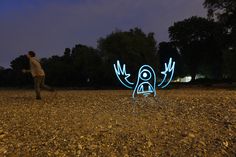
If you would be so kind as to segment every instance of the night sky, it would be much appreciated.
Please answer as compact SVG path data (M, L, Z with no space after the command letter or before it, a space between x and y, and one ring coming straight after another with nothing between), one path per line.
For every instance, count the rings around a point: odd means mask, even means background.
M206 10L202 7L203 0L0 0L0 66L9 67L10 61L19 56L26 53L30 50L34 50L38 54L39 58L46 57L53 55L62 55L66 47L72 48L76 44L80 43L90 46L96 47L97 41L100 37L104 37L117 29L125 31L135 27L140 27L145 33L154 32L157 42L168 41L168 27L172 25L173 23L195 15L200 16L206 16Z

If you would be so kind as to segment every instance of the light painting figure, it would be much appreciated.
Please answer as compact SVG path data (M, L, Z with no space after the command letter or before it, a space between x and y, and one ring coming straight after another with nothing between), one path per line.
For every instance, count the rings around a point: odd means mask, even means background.
M113 65L117 77L122 84L126 87L130 89L133 89L133 93L132 95L133 99L136 95L140 95L141 94L145 96L146 97L151 94L153 94L155 97L156 95L156 76L155 72L152 67L148 65L144 65L140 67L136 83L131 82L128 80L131 75L130 74L126 72L126 66L124 63L121 67L120 61L119 63L119 59L116 64ZM163 88L167 87L173 78L175 65L175 62L170 58L168 63L169 64L165 63L165 70L160 73L164 75L164 76L160 84L158 84L158 87ZM167 80L168 75L170 75L169 79Z

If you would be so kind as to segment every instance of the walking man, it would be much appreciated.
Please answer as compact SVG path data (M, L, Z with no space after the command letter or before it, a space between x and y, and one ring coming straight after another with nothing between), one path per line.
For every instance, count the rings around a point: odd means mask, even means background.
M45 86L44 80L45 82L45 73L41 66L40 62L39 61L36 57L36 56L35 52L31 51L29 51L27 55L28 60L29 58L30 66L30 70L23 69L22 72L25 73L30 72L32 75L34 79L34 86L36 94L36 99L39 100L41 99L40 88L46 89L46 90L50 91L54 91L54 89L46 85Z

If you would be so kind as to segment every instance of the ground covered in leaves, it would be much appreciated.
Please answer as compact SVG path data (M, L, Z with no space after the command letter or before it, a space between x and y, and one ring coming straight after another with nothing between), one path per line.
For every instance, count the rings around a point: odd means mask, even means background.
M150 97L146 98L140 97L135 100L131 99L131 91L114 90L112 91L83 91L59 90L55 93L43 92L43 100L39 101L34 99L34 92L30 90L6 90L2 89L0 92L0 156L20 156L24 157L31 156L35 157L40 156L44 157L49 156L83 156L120 157L143 156L148 157L184 156L188 157L195 156L208 156L213 157L222 156L235 156L236 152L236 90L211 89L183 89L163 90L157 92L158 96L154 98Z

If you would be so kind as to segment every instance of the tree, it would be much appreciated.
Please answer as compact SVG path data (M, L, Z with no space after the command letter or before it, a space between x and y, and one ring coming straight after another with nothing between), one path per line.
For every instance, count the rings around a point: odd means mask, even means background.
M67 68L67 65L71 64L69 63L66 64L63 59L64 58L56 55L49 57L48 59L44 58L41 60L42 64L43 67L45 71L47 76L45 81L54 86L56 85L59 86L64 86L68 85L67 82L69 82L70 77L68 77L67 72L69 73L71 71L67 71L71 68Z
M102 60L98 50L95 49L91 47L88 47L84 45L78 44L72 49L72 53L71 55L73 59L73 67L76 72L74 73L77 80L76 80L80 85L81 86L97 86L100 82L101 81L103 76L101 75L103 74L102 67Z
M1 70L0 73L0 86L14 86L12 85L16 86L16 82L17 83L15 78L15 74L14 74L12 69L3 69L5 70Z
M24 74L22 73L22 69L28 69L30 68L29 64L29 60L28 59L25 55L22 55L16 58L12 61L11 62L10 64L12 68L12 70L10 69L7 70L7 76L10 77L6 79L12 80L12 84L15 85L19 86L23 86L32 84L32 81L31 74L27 73L29 74Z
M29 61L27 57L28 56L22 55L16 58L12 61L11 60L10 66L11 66L13 70L20 70L21 71L23 69L29 69Z
M236 62L235 64L236 58L236 52L232 50L225 50L223 54L223 58L224 62L223 66L224 68L223 70L224 74L224 78L232 80L236 80Z
M208 9L208 17L213 19L217 19L225 28L228 32L228 41L229 47L233 47L235 50L236 46L236 1L234 0L205 0L204 5L204 7Z
M228 26L230 26L232 27L236 25L235 21L236 21L235 17L236 15L236 1L234 0L205 0L203 6L208 9L208 17L211 18L216 18L221 22Z
M236 61L235 63L236 57L236 1L234 0L205 0L204 5L204 7L208 9L208 17L214 19L215 19L220 23L221 23L224 28L227 32L227 36L225 38L226 41L224 51L223 57L224 61L224 71L224 75L229 76L235 79L236 79L234 69L233 71L232 67L236 67Z
M175 77L180 77L184 76L183 68L184 68L183 62L179 52L178 51L174 44L170 42L163 42L159 43L159 48L158 53L160 60L160 67L161 71L164 71L165 69L165 63L168 63L169 59L169 58L173 58L173 62L174 61L176 62L175 71Z
M169 28L169 35L171 40L177 47L179 49L184 62L187 65L188 71L192 78L193 82L197 73L202 73L207 76L221 77L222 54L221 50L224 43L222 41L223 35L223 31L221 25L211 20L206 19L201 17L192 17L182 21L174 23L174 25Z
M3 83L3 77L4 67L0 66L0 85L4 84Z
M139 67L144 64L148 64L154 67L157 67L157 51L156 42L154 38L154 34L152 33L145 34L142 30L138 28L134 28L124 32L120 31L113 32L110 34L105 38L101 38L98 42L98 48L101 53L103 57L104 63L104 70L105 80L107 80L107 82L113 83L114 81L118 82L114 79L116 78L113 69L113 64L116 63L116 60L120 60L122 64L123 63L127 65L127 70L132 74L131 78L132 79L136 79L132 76L136 76Z

